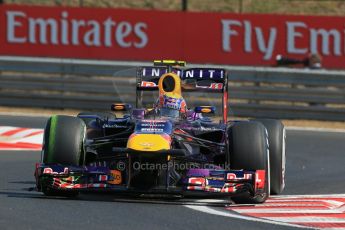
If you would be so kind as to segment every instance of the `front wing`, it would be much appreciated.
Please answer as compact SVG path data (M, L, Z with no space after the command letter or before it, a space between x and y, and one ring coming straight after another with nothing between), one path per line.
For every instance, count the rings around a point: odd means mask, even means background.
M37 163L35 173L37 189L41 192L43 187L57 190L66 191L109 191L131 193L161 193L185 195L200 195L204 194L217 195L238 195L244 193L249 193L253 196L264 192L265 188L265 170L248 171L244 170L199 169L189 169L186 174L182 177L177 185L172 186L167 183L149 189L141 190L131 186L131 173L127 171L112 170L108 167L104 166L73 166L51 165Z

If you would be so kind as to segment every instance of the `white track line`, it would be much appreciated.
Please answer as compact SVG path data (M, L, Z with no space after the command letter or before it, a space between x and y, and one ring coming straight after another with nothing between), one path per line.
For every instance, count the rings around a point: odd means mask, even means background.
M47 118L52 116L53 114L38 113L26 112L0 112L0 115L9 116L13 116L30 117L38 117Z
M345 196L345 194L318 194L314 195L280 195L270 196L271 199L277 199L288 198L288 199L292 198L296 199L305 198L309 199L312 198L326 198L330 199L335 198L344 198Z
M37 129L23 128L7 126L0 126L0 150L25 150L40 149L40 145L42 145L43 141L43 129Z
M307 228L314 229L312 228L303 226L287 223L264 219L256 218L247 216L243 216L239 214L235 214L231 213L228 211L215 210L215 209L205 206L183 205L186 207L190 209L192 209L196 211L203 212L209 214L227 217L233 218L250 221L265 223L278 225L285 226L300 228ZM196 202L200 202L203 200L199 200Z
M291 126L287 126L286 128L287 130L300 131L307 131L324 132L330 132L341 133L345 133L345 129L337 129L325 128L309 127L303 127Z
M345 213L345 194L326 194L324 195L308 195L272 196L266 203L257 205L231 205L226 208L226 210L215 209L210 207L205 206L185 205L185 207L198 211L210 214L245 220L294 227L303 228L338 229L345 229L342 227L345 222L345 218L337 218L336 213L341 215ZM334 224L335 226L330 228L322 227L322 224ZM261 217L256 217L252 214L266 214ZM288 215L284 216L284 214L290 214L290 213L298 215L290 216ZM317 225L320 224L320 227L307 227ZM330 216L329 214L335 214L335 216ZM340 224L341 226L336 226L336 224ZM302 214L309 214L307 216ZM296 206L294 207L288 207L290 206Z

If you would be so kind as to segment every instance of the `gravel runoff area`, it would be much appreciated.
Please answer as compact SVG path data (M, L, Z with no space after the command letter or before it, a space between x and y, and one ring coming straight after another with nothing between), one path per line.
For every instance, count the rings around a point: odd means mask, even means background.
M28 108L10 107L0 106L0 115L14 115L19 116L17 115L32 116L43 116L47 117L55 114L68 115L76 115L81 111L77 110L68 109L64 110L47 109L33 108ZM320 121L312 120L283 120L284 125L288 127L296 127L317 128L334 129L345 130L345 122ZM243 119L242 117L238 119Z

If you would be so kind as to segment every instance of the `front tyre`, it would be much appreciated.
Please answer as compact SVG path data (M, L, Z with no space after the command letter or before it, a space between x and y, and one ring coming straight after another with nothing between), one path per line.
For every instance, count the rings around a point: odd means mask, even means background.
M84 165L85 159L85 155L84 144L86 129L85 123L80 119L76 117L68 116L56 115L49 118L46 125L44 132L44 139L42 151L42 162L45 164L59 164L69 166L79 166ZM74 191L62 191L54 189L49 186L42 186L42 190L45 195L55 195L68 196L68 197L77 195L78 193Z
M280 194L283 190L285 186L285 166L286 152L285 143L286 135L284 126L281 121L277 120L269 119L256 119L255 121L259 122L263 124L267 130L268 134L269 145L270 157L270 183L271 181L270 190L270 194L275 195Z
M228 144L227 159L231 169L236 170L265 170L265 183L263 191L253 195L251 194L244 194L231 198L237 203L263 203L268 198L269 194L270 179L269 177L270 173L268 143L267 135L264 127L261 123L255 122L249 122L238 122L228 128L227 133Z

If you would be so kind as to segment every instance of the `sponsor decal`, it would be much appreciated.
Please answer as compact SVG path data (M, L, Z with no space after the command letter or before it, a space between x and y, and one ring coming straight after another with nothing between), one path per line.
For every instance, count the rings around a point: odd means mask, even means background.
M265 170L257 170L255 174L255 185L256 189L264 189L265 185L265 174L266 174Z
M121 171L117 170L110 170L110 176L108 182L110 184L118 185L122 183L122 176Z
M197 83L196 88L212 89L216 90L223 89L223 84L221 83L212 83L209 85L198 85Z
M151 88L149 87L153 88L151 87L155 88L153 87L158 87L156 83L155 82L143 81L141 83L141 87L146 87Z
M215 178L213 179L209 178L193 177L188 179L188 184L190 184L191 185L187 186L187 190L199 190L208 192L225 193L234 193L239 185L232 183L226 183L224 182L224 178Z
M227 173L226 178L228 180L247 180L252 179L252 174L248 174L244 173L243 174L242 176L239 176L234 173Z
M99 179L98 177L99 181L107 181L108 180L108 176L106 175L99 175Z
M54 169L47 167L49 168L44 168L43 170L43 174L49 174L53 175L62 174L68 174L69 172L69 170L66 166L62 172L57 172L52 170Z
M155 144L148 142L140 142L139 145L146 147L151 147Z
M301 16L258 14L206 13L188 13L121 9L73 8L38 6L26 6L3 4L0 8L0 40L1 46L0 55L43 56L76 58L150 61L158 57L164 58L187 59L191 62L239 65L250 65L271 66L276 63L275 55L280 54L294 58L304 58L311 53L319 53L323 59L323 66L327 68L345 68L345 49L344 18L339 16ZM221 77L216 71L195 69L184 73L185 78L199 79ZM167 69L161 68L145 69L145 76L161 76ZM174 30L165 30L168 24L175 24ZM195 39L201 36L204 39Z
M165 129L151 128L142 128L141 131L144 132L163 132L164 130Z
M188 179L188 184L191 184L191 186L187 186L187 190L203 190L205 188L206 184L206 180L205 178L197 177L192 177Z
M7 31L7 42L11 44L19 44L28 43L40 45L53 45L57 46L61 45L94 47L107 47L118 46L124 48L131 48L129 47L141 48L145 47L148 41L146 32L147 24L140 21L133 23L126 20L115 21L114 17L100 18L87 18L89 17L80 18L74 13L72 13L67 10L56 11L51 8L53 15L45 18L38 15L30 10L20 9L9 9L5 12Z

